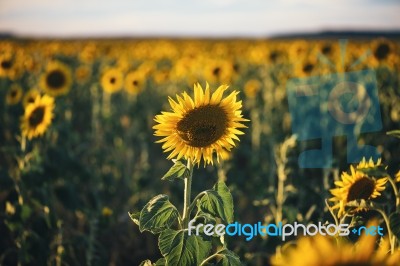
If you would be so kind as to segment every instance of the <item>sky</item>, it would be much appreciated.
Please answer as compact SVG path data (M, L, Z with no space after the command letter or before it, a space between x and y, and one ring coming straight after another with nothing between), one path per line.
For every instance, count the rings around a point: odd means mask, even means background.
M0 32L8 32L23 36L56 37L80 37L153 36L185 36L260 37L291 33L312 32L323 30L400 30L400 0L0 0Z

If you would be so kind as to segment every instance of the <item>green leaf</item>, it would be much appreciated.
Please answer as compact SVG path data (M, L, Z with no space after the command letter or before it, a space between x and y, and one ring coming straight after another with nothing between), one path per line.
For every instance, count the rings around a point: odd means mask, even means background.
M161 258L154 264L157 266L165 266L166 265L166 261L165 258Z
M379 166L373 167L361 169L358 169L358 171L360 171L364 173L369 176L378 178L383 177L389 176L385 168L386 167L381 165Z
M169 266L182 265L199 265L206 257L209 253L211 249L211 242L204 239L200 236L190 235L186 234L184 230L177 231L169 229L167 229L160 233L159 240L159 248L162 254L166 261L165 265Z
M201 198L198 206L200 206L201 210L214 216L220 217L225 223L233 223L233 200L230 192L228 188L224 182L219 182L212 188L214 189L205 191L205 195Z
M190 174L189 170L186 166L185 164L184 164L180 161L176 161L175 163L169 170L162 178L162 180L165 180L172 181L175 179L182 179L189 175Z
M140 212L138 212L132 213L128 212L129 215L132 220L135 224L139 226L140 222L139 223L140 216Z
M400 130L391 130L393 131L389 131L388 130L387 135L395 136L394 137L400 138Z
M139 222L139 228L141 232L146 230L154 233L158 233L164 229L170 227L172 223L176 220L179 214L175 206L171 204L167 195L160 194L149 201L144 207L140 213Z
M390 226L391 230L398 240L400 241L400 212L394 212L396 213L392 213L389 218Z
M222 259L215 265L219 266L240 266L242 265L239 257L233 252L229 250L226 249L222 251L218 253L218 254L222 255Z

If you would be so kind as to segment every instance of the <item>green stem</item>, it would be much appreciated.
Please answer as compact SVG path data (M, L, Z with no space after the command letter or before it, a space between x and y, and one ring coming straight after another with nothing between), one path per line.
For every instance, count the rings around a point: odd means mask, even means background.
M208 192L204 191L200 193L199 193L195 198L190 205L189 209L189 213L191 213L196 205L197 201L204 195Z
M396 186L395 181L390 177L388 177L388 179L393 189L396 201L396 210L399 211L400 211L400 198L399 191Z
M183 227L184 229L188 228L188 224L190 219L190 207L191 189L192 181L193 169L193 165L190 159L188 159L187 166L189 170L189 175L184 178L184 205L182 218L183 222Z
M221 255L220 252L224 250L223 249L221 250L220 250L216 253L215 253L207 258L203 261L202 262L200 265L201 266L206 265L206 263L213 259L214 258L215 258Z
M388 235L391 248L391 254L395 253L394 252L394 246L395 244L392 231L391 232L390 224L389 220L385 212L380 209L376 208L372 209L380 213L382 216L384 220L388 231Z

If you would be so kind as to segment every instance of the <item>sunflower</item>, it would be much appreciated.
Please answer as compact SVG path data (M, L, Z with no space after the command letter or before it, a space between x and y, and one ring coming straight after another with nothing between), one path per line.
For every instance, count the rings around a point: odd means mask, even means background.
M302 61L304 62L298 63L295 66L295 76L298 77L305 77L312 76L317 70L317 63L315 59L316 58L309 58Z
M21 53L17 53L8 52L0 54L0 77L5 77L14 80L18 78L22 75L23 69L21 65L23 61L21 57Z
M104 72L101 78L101 84L104 90L109 93L113 93L119 91L121 88L123 84L123 73L117 68L110 68Z
M400 250L396 250L393 254L390 254L390 246L388 238L383 239L376 251L375 248L376 236L362 235L355 244L345 241L336 242L334 238L325 236L318 235L314 237L305 237L298 240L295 246L288 247L281 253L277 253L272 257L271 264L275 266L293 265L300 266L318 266L322 265L331 266L342 266L346 265L359 266L369 265L374 266L397 266L400 259Z
M384 64L390 67L392 67L396 64L398 56L397 55L396 48L394 43L386 39L381 38L374 41L373 40L372 47L372 58L371 65L376 67L380 65Z
M226 60L211 60L206 64L207 66L204 70L204 75L205 79L211 81L212 83L227 82L231 81L232 78L234 73L232 65Z
M27 137L29 139L42 135L46 130L50 124L53 117L54 103L54 98L47 95L41 96L37 96L33 103L28 104L25 108L25 112L21 119L21 127L22 135Z
M184 158L198 164L203 159L205 164L213 164L213 153L216 151L217 161L225 159L227 154L235 144L233 140L239 140L238 135L245 134L237 129L246 127L241 122L250 121L242 118L241 109L242 105L241 101L237 101L236 97L239 92L234 91L228 96L223 99L223 93L229 87L222 84L211 96L208 83L204 92L200 84L194 84L194 101L185 91L181 96L177 95L177 102L170 97L169 102L172 108L173 112L163 112L155 117L155 120L158 124L153 127L156 136L163 137L158 143L165 142L162 147L165 152L173 151L169 154L168 159L177 158L177 159Z
M40 95L39 91L35 89L32 89L25 93L25 94L22 101L23 102L23 106L25 107L29 104L34 102L36 98L36 97Z
M244 87L244 91L245 95L249 98L254 98L258 93L260 91L261 85L260 81L259 81L256 79L252 79L248 81L247 81Z
M90 65L80 65L75 71L75 77L77 82L81 84L85 83L89 78L91 75L92 70L91 69L89 66Z
M124 89L130 94L135 95L142 91L144 86L145 78L144 76L139 73L135 71L131 71L133 72L128 73L125 78L125 85Z
M42 75L40 81L40 86L45 92L51 96L55 97L67 94L71 88L72 82L72 76L70 68L65 64L58 61L51 61L47 66L45 71Z
M19 85L15 84L13 84L8 91L6 97L6 104L10 105L14 105L20 102L23 93L22 89Z
M12 55L9 53L5 53L0 55L0 77L7 77L11 75L13 69L14 63L14 61Z
M346 204L352 201L357 200L370 200L376 198L381 195L381 191L385 190L385 185L388 180L388 177L379 178L377 179L369 176L361 171L361 169L372 168L380 166L381 162L380 160L375 164L371 159L368 163L364 158L356 167L350 166L350 174L346 172L342 172L341 181L335 181L336 188L329 190L333 196L329 200L335 203L332 209L339 209L338 213L338 217L341 217L345 212L345 208ZM362 209L357 208L353 211L358 211Z

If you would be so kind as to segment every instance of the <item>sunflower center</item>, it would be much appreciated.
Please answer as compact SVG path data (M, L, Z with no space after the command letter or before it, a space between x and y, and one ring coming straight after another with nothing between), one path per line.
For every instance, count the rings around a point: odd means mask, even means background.
M140 83L136 80L135 80L131 83L135 86L136 86Z
M17 95L17 91L16 90L12 90L10 94L12 96L10 97L15 97Z
M331 46L327 45L322 48L322 53L325 55L329 55L330 54L332 49L331 50Z
M113 84L115 84L116 80L116 78L115 77L111 77L110 79L110 83Z
M347 200L349 202L354 200L358 200L362 199L367 200L373 193L375 186L375 182L371 179L365 176L364 176L351 185L351 186L348 193Z
M31 114L29 118L29 124L31 127L35 127L40 124L43 120L45 112L45 108L42 106L38 107L37 107Z
M303 66L303 70L305 73L309 73L313 70L314 66L313 64L309 63L307 63L307 64Z
M11 60L5 60L1 62L1 68L6 69L10 69L12 67L12 63Z
M206 147L210 145L216 141L224 135L227 127L227 123L228 119L226 114L223 108L217 105L206 105L204 106L198 107L190 111L178 122L177 127L177 131L179 135L189 146L196 147Z
M49 87L54 89L58 89L62 88L65 84L66 80L64 73L59 70L53 70L48 74L46 78L46 82Z
M381 60L385 59L388 55L390 51L390 48L388 44L384 43L378 46L374 54L377 59Z
M218 77L220 75L221 69L220 67L216 67L212 70L214 71L212 72L214 76Z

